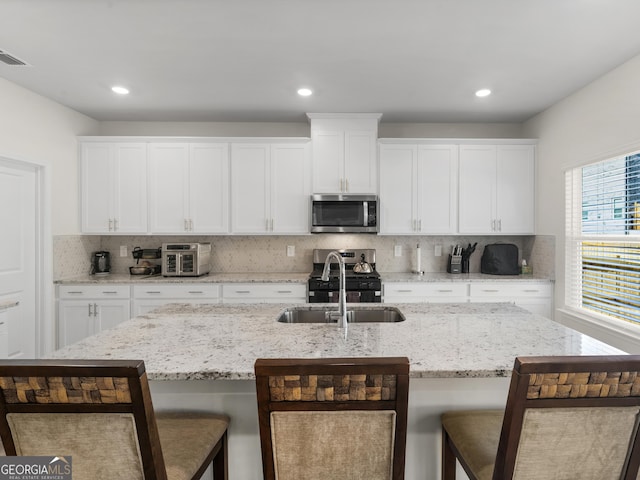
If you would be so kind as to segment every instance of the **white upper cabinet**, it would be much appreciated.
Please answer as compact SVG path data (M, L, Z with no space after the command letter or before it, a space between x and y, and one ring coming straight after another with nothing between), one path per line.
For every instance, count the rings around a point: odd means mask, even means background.
M380 144L380 176L381 234L449 234L457 232L457 196L458 146L452 145L385 144Z
M459 234L533 234L535 229L534 197L535 145L506 144L504 145L460 145L459 201Z
M150 143L149 149L150 191L150 232L158 234L208 234L227 233L229 229L229 156L227 143Z
M311 134L313 146L313 193L332 193L373 194L377 193L377 151L376 146L379 114L364 115L357 115L307 114L311 121Z
M145 143L80 142L81 195L81 228L83 233L98 234L138 234L147 232L147 148Z
M309 144L305 143L277 143L273 144L253 143L234 143L231 150L232 232L239 234L309 234L309 205L310 189Z

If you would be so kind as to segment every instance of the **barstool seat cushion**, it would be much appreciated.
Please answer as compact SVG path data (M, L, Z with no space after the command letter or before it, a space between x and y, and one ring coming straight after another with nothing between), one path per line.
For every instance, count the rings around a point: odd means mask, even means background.
M229 423L229 417L221 415L185 412L156 412L156 422L167 474L169 480L187 480L192 478L195 473L205 460L210 451L208 447L217 443L225 433Z
M442 423L459 452L461 456L476 475L479 480L492 480L494 465L504 414L504 410L465 410L463 411L447 411L442 416Z

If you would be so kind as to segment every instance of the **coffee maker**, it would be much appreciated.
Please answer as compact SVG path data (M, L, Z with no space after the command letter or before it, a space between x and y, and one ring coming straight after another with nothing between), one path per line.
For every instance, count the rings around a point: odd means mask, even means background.
M91 275L105 275L109 274L110 270L110 253L107 251L97 251L92 253L91 260Z

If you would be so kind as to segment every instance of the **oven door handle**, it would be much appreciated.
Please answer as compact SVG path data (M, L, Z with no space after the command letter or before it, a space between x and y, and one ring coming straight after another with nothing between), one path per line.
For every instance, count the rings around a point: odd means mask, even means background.
M369 211L368 205L368 201L364 201L363 204L363 226L366 227L368 226L368 209Z

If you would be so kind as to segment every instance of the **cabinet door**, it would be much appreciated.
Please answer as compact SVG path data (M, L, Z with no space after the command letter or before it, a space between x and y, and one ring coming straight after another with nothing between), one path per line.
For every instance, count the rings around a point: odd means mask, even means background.
M312 155L313 161L313 193L343 193L344 183L344 169L345 147L344 133L340 131L312 131L313 151Z
M380 234L413 234L417 232L418 223L416 214L417 154L416 145L390 145L382 144L380 150Z
M146 145L141 143L133 144L114 144L113 175L113 206L114 232L121 234L142 234L148 232L147 217L147 152Z
M309 233L310 195L310 184L309 151L308 144L283 144L271 146L271 206L272 232L282 234L304 234Z
M271 228L269 197L267 189L269 182L269 160L270 150L269 145L259 144L233 144L231 157L232 221L232 233L268 233Z
M189 219L190 233L229 233L229 161L228 144L222 143L220 144L191 144L190 149L189 176Z
M114 145L109 143L83 143L81 147L80 157L81 177L81 228L83 233L113 233L113 219L111 214L113 197L112 159Z
M460 149L459 194L459 233L468 234L477 234L494 233L495 217L496 156L496 147L492 145L461 145Z
M376 149L376 136L374 132L368 131L347 131L345 134L345 141L344 186L343 191L346 193L373 194L377 193L377 172Z
M535 229L534 195L535 157L535 147L531 145L504 145L498 147L497 153L496 186L496 216L498 223L498 231L502 234L533 234Z
M130 318L130 302L127 300L111 300L107 301L96 301L94 307L96 310L94 314L98 318L97 330L101 331L109 329Z
M152 233L160 234L165 233L185 233L188 229L188 172L189 144L158 143L149 145L150 197L150 229Z
M418 146L418 182L417 189L418 221L419 231L424 234L449 234L457 232L457 191L458 169L458 154L456 146L449 145L435 146Z
M92 335L96 333L96 317L93 316L94 308L93 302L87 301L60 301L58 307L58 348L62 348Z

